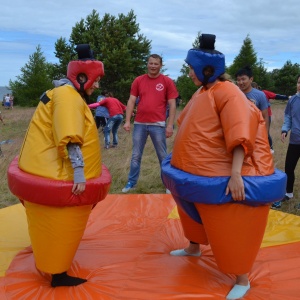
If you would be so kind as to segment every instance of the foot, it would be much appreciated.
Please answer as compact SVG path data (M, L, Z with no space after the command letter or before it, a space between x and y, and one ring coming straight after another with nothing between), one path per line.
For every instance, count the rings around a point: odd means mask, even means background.
M281 201L283 202L288 201L294 197L291 197L287 195L285 195L283 199Z
M123 193L126 193L135 188L133 184L130 182L128 182L124 188L122 190Z
M202 254L201 253L200 251L193 253L189 253L184 249L177 249L179 250L174 250L170 252L170 255L175 256L193 256L198 257Z
M247 285L243 285L235 284L234 286L226 297L227 300L231 300L238 299L242 298L250 288L250 283L249 281Z
M53 274L52 277L51 285L52 287L65 286L76 286L81 284L87 281L88 280L77 277L73 277L68 275L67 272L62 272L64 273L57 274Z
M282 204L282 202L280 201L276 201L278 202L273 202L271 206L272 209L277 209L281 208Z

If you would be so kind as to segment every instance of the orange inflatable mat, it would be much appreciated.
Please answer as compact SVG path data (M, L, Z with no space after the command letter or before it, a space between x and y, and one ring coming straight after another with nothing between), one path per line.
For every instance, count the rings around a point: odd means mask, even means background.
M27 230L25 210L21 204L16 205L0 210L0 292L0 300L52 300L56 299L71 300L118 300L127 299L131 300L198 299L224 299L234 284L234 279L231 275L225 274L219 271L209 245L201 247L202 257L176 257L168 255L171 250L185 247L188 243L184 236L174 200L171 195L150 194L144 195L109 195L94 208L90 216L86 230L73 262L69 274L86 278L87 282L76 287L50 287L50 275L42 273L36 270ZM251 288L243 299L254 300L254 299L293 300L299 299L300 291L300 217L271 210L263 243L250 274Z

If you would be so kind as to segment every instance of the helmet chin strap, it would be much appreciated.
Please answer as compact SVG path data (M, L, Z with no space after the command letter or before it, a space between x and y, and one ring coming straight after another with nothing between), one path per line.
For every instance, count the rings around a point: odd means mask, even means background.
M84 97L85 102L89 104L90 102L90 96L85 92L87 91L82 91L80 90L79 92L82 97L83 99Z
M211 76L204 75L204 79L202 83L204 87L205 86L208 84L208 81Z
M85 92L84 88L84 84L87 82L79 82L80 86L80 92Z
M202 74L203 72L203 81L202 83L205 87L208 83L210 78L214 75L215 71L214 67L210 66L205 66L203 69Z

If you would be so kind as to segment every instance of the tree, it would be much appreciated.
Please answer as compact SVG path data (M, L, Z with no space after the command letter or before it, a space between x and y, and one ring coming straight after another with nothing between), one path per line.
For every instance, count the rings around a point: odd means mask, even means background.
M182 100L182 105L185 106L192 96L196 91L198 88L189 77L189 68L186 63L182 67L180 73L183 74L179 76L175 82L177 89Z
M51 88L52 86L51 80L49 76L49 70L51 69L51 65L47 63L42 51L40 45L38 45L35 52L29 56L29 62L25 64L25 66L21 68L21 75L17 76L17 80L14 81L10 80L9 83L9 87L12 91L14 98L15 103L21 106L36 106L42 93Z
M184 107L186 104L190 99L194 93L198 88L189 77L189 68L188 66L185 62L182 67L180 73L183 74L179 76L175 82L179 93L183 102ZM193 48L199 48L200 46L200 38L201 34L199 31L196 37L194 42L192 45Z
M232 78L235 78L235 75L238 70L245 67L245 66L249 66L253 69L253 74L256 75L257 57L257 55L255 51L251 40L249 36L248 34L244 41L239 53L234 59L233 63L227 68L227 72L231 75ZM256 80L256 76L254 76L255 82Z
M57 64L53 64L50 73L51 78L55 79L59 79L66 76L67 72L67 66L70 61L74 58L75 54L74 52L73 54L73 49L67 43L66 39L61 37L62 38L59 38L55 44L55 47L56 51L54 52L55 56L59 59L59 63Z
M129 97L130 87L132 82L136 76L143 74L146 70L147 59L150 54L151 42L139 32L139 26L136 22L136 17L132 9L127 15L121 14L117 17L106 13L101 20L98 13L94 9L91 14L87 16L85 20L81 19L72 29L68 45L64 39L60 39L55 43L56 56L59 60L60 64L56 66L56 76L64 70L66 70L68 61L75 55L74 49L77 44L88 43L94 51L96 59L100 60L104 63L105 71L105 75L100 83L101 88L110 91L124 103Z
M271 80L270 75L265 67L265 63L261 57L258 62L257 57L257 53L256 53L251 40L249 34L248 34L245 39L239 53L235 58L232 64L226 70L228 74L230 74L233 79L235 79L235 75L238 70L247 66L252 67L253 76L254 80L257 84L265 89L269 89L272 85L272 81Z
M262 87L262 89L270 89L271 85L271 81L270 76L268 73L262 58L261 58L257 64L255 70L255 74L254 81L258 83L258 85Z
M294 95L296 91L296 83L297 77L300 73L300 65L296 63L292 64L290 60L288 60L281 69L272 71L273 76L272 76L274 81L275 91L276 92L280 94L290 95Z

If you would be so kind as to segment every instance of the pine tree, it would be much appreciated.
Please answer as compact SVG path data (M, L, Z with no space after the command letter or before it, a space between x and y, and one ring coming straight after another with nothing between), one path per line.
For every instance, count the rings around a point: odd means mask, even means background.
M14 96L14 101L17 105L24 106L36 106L42 93L52 87L51 79L49 76L49 70L51 69L51 65L47 63L42 51L40 45L38 45L35 52L29 56L29 60L21 70L21 75L19 75L15 81L9 80L9 88L11 89Z
M297 78L300 74L300 65L296 63L294 65L289 59L280 70L274 70L272 73L272 77L274 81L275 88L275 92L281 94L290 95L294 95L296 92L296 86Z
M177 79L175 82L179 93L183 102L184 107L186 104L190 99L194 93L198 88L189 77L189 68L188 66L185 62L182 67L180 72L181 74ZM192 48L199 48L200 46L200 39L199 41L201 34L199 31L192 45Z
M251 40L248 34L244 41L239 53L234 59L233 63L227 68L227 72L231 75L232 78L235 78L235 75L238 70L247 66L251 67L253 71L254 76L255 73L257 65L257 55L255 51ZM254 78L255 82L256 81L256 77L255 75Z
M127 101L129 96L131 84L135 77L145 73L146 69L147 59L150 54L151 42L143 35L139 33L139 26L136 21L136 17L132 9L127 15L121 14L116 17L106 13L101 19L94 9L90 15L76 23L72 30L68 44L64 39L60 39L55 43L56 56L59 60L60 64L56 65L56 77L64 70L66 70L68 61L75 58L75 48L77 44L88 43L93 50L96 58L104 63L105 76L101 79L100 88L110 91L123 102Z

